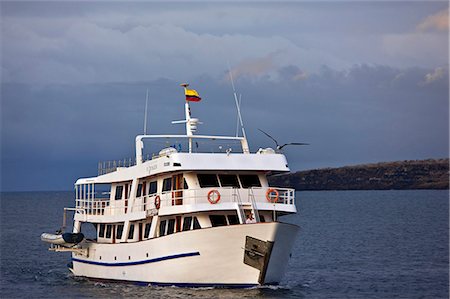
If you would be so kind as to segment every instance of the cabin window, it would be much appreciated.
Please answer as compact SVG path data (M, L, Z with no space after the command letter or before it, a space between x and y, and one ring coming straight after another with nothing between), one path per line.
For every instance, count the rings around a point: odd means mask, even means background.
M257 175L240 175L240 180L243 188L260 187L261 187L261 184Z
M162 192L169 191L171 190L172 186L172 178L167 178L163 180L163 185Z
M185 189L188 189L188 185L186 181L186 179L182 179L184 180L183 186L184 184L183 188Z
M220 174L219 177L220 182L222 187L231 187L240 188L239 182L237 176L235 175L224 174Z
M193 226L193 230L197 229L201 229L200 223L199 222L197 218L198 217L194 217L193 221L194 219Z
M115 196L115 200L119 200L122 199L123 187L121 184L120 186L116 186Z
M237 215L227 215L228 223L231 225L239 224L239 220Z
M159 231L159 235L162 236L166 235L165 234L166 224L167 221L166 220L162 220L160 223Z
M106 238L111 238L112 226L113 225L107 225L106 230Z
M100 224L99 233L99 237L103 238L105 234L105 224Z
M192 222L192 217L184 217L183 224L183 229L181 230L186 231L190 230Z
M119 239L119 241L122 237L124 225L122 224L121 224L117 226L117 239Z
M95 198L100 199L110 199L111 191L111 184L95 184Z
M227 224L226 219L224 215L211 215L209 216L212 226L213 227L222 226L226 226Z
M176 216L176 232L180 232L181 230L181 216Z
M138 230L138 240L141 241L142 241L143 237L143 223L139 223Z
M199 182L201 188L210 187L219 187L219 183L215 174L199 174L197 175Z
M131 224L129 230L128 239L133 239L134 235L134 229L135 225L133 224Z
M147 186L145 180L142 184L143 188L142 186L142 196L146 196L147 192L147 188L146 190Z
M147 240L149 237L150 233L151 223L146 223L145 226L145 231L144 236Z
M152 181L154 182L150 182L149 187L149 195L156 194L157 192L157 181ZM169 189L170 191L170 188Z
M128 199L129 195L129 185L127 184L125 184L125 199Z
M137 192L136 193L136 197L141 197L142 193L142 190L143 184L138 184Z
M175 225L175 219L169 219L168 223L167 234L167 235L172 234L174 233Z

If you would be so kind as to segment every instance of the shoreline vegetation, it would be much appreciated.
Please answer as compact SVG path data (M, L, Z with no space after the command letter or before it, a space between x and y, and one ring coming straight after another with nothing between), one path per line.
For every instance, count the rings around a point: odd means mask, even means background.
M397 190L420 189L449 189L449 158L445 159L410 160L357 165L334 168L328 168L300 171L288 174L276 175L269 177L269 184L275 186L294 188L297 190L366 190Z

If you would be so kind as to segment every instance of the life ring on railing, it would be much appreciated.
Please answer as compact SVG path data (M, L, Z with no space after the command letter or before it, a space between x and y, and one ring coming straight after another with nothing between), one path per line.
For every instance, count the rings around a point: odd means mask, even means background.
M209 191L207 196L208 200L211 204L215 204L219 202L221 197L221 196L218 190L217 190L214 189Z
M160 196L158 194L155 198L154 202L156 209L159 209L161 204Z
M279 198L279 194L278 190L271 188L267 190L266 194L266 198L269 202L274 203L276 203L277 202ZM273 197L270 195L274 194L275 196Z

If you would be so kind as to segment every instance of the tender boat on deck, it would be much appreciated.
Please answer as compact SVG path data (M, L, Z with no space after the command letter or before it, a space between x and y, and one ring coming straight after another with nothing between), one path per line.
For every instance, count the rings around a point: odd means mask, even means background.
M278 221L280 216L296 213L294 190L269 186L266 175L289 171L286 159L282 153L269 149L260 149L254 153L250 152L246 137L194 135L200 120L191 117L190 101L197 101L198 94L184 85L186 98L185 107L186 120L173 123L186 123L186 135L140 135L136 137L136 160L119 163L99 163L99 176L79 179L75 184L75 207L64 209L64 220L68 211L74 211L72 234L80 234L94 227L95 237L78 239L69 246L62 236L43 235L43 240L51 244L50 250L58 252L72 252L71 270L75 276L114 281L127 281L155 285L244 287L278 283L282 280L299 227ZM164 142L174 146L166 147L145 160L144 141L153 146ZM221 143L213 153L210 147L203 153L201 144L207 141ZM223 148L234 142L240 149Z

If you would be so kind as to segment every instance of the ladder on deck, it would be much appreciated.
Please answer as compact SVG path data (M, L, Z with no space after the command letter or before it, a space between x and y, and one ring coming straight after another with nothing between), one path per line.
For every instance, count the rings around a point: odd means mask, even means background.
M239 221L241 224L245 223L246 218L244 213L242 201L240 197L240 194L237 188L233 188L233 193L236 203L237 207L236 209L238 213Z
M254 193L252 188L249 188L248 191L249 191L248 196L250 200L252 208L252 212L254 216L257 223L261 222L260 221L259 211L258 210L256 204Z
M237 206L236 209L238 213L239 220L241 224L244 224L246 220L245 211L244 213L244 203L243 203L238 189L234 188L233 190L233 194ZM248 192L248 198L249 202L245 204L246 206L247 204L251 205L251 210L255 220L258 224L260 222L260 218L258 209L257 209L255 197L252 189L250 188Z

